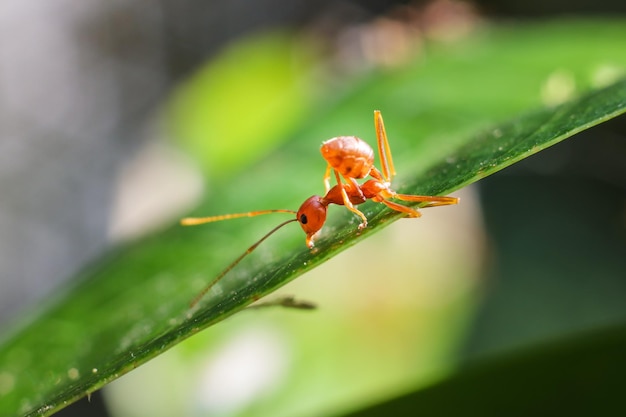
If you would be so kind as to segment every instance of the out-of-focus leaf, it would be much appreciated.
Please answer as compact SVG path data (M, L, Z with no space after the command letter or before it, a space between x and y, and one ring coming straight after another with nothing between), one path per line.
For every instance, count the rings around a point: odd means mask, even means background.
M176 93L171 108L171 123L175 135L183 146L193 154L208 173L218 176L233 172L265 153L291 130L298 125L311 105L313 95L306 78L313 59L312 49L291 33L276 32L253 37L229 46L186 81Z

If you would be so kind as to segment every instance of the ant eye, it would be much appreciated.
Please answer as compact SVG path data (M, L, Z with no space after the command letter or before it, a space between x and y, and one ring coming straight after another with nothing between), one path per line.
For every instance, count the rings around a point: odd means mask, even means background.
M307 224L308 220L306 215L305 214L301 214L300 219L300 223L303 224Z

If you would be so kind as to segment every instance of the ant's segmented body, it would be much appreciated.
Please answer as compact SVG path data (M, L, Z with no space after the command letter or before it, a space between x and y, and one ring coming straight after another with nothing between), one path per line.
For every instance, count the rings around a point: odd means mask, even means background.
M304 201L297 211L280 209L256 211L199 218L185 218L181 220L181 225L195 225L243 217L250 217L272 213L293 213L296 217L279 224L249 248L216 277L192 302L192 307L218 282L246 256L272 234L286 224L297 221L306 235L306 246L313 248L315 239L325 223L328 205L332 204L343 205L362 219L358 229L367 227L367 217L355 207L370 199L375 202L381 203L396 211L404 213L409 217L418 217L422 214L416 209L389 200L394 199L410 202L426 203L422 208L454 204L458 204L458 198L450 197L408 195L396 193L391 187L391 181L395 173L390 149L381 114L377 109L374 114L378 148L382 172L374 166L374 151L367 143L355 136L338 136L322 143L321 152L328 165L324 176L325 196L313 196ZM331 172L333 173L338 184L330 188ZM368 177L373 177L360 185L356 180Z

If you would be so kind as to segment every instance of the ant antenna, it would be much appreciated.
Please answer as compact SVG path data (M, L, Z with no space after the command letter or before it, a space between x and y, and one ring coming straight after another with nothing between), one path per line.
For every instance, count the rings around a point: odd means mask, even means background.
M199 293L190 303L190 308L194 307L215 284L216 284L229 272L245 257L255 250L261 243L278 230L284 226L299 219L295 218L283 222L276 226L260 239L251 246L243 253L238 257ZM296 211L288 210L276 209L278 210L266 210L242 213L222 215L200 218L185 218L181 220L181 225L194 225L217 221L243 217L251 217L259 215L280 212L291 213L296 214Z
M262 210L243 213L238 213L196 218L188 217L190 218L184 218L180 220L180 224L184 226L190 226L203 224L213 222L244 217L253 217L255 216L273 213L289 213L296 214L296 212L292 210L280 209L272 209L270 210Z

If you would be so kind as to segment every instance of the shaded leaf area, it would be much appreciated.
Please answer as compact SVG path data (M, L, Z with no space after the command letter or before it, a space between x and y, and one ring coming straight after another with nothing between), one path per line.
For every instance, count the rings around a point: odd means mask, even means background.
M549 416L560 415L577 416L600 415L623 415L626 410L622 397L623 389L623 377L626 367L623 353L626 348L626 326L622 325L581 334L548 344L538 345L513 353L493 357L486 361L477 361L464 367L452 376L429 387L349 415L353 417L369 417L395 415L426 415L449 416L469 415L484 416Z
M355 233L358 220L342 211L334 212L313 254L305 248L302 234L295 226L274 236L205 297L196 311L189 311L189 300L231 260L249 245L250 236L259 236L279 221L275 218L211 225L210 232L205 228L186 229L177 226L137 243L118 249L106 258L84 271L77 284L25 317L21 327L4 336L0 353L0 414L48 415L125 373L204 328L221 320L399 218L381 205L367 203L362 208L371 225L360 234ZM471 183L578 132L624 112L626 100L626 81L589 93L559 106L544 109L472 135L466 133L493 121L483 117L454 123L457 132L446 141L440 139L450 118L430 128L423 123L434 123L440 102L417 106L409 96L433 82L437 67L426 65L418 78L416 66L393 76L378 75L345 95L333 111L311 122L302 137L316 137L315 141L295 140L259 163L253 172L245 172L216 187L211 198L197 211L202 214L270 208L295 208L314 190L320 190L324 163L311 146L324 138L344 133L346 124L339 129L339 120L359 121L363 131L347 132L371 139L371 111L380 102L401 173L396 184L399 192L420 194L446 194ZM540 104L535 98L507 106L491 105L501 111L494 118ZM402 137L426 137L421 142L410 142ZM481 66L472 61L476 71L488 69L490 63ZM459 117L448 108L446 118ZM481 106L482 115L489 112L490 106ZM458 62L448 64L449 75ZM367 107L368 117L353 115L366 113L362 107ZM437 98L440 92L424 96ZM272 207L258 207L259 201ZM472 119L466 111L463 119Z

